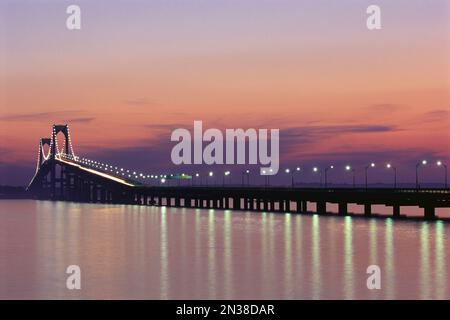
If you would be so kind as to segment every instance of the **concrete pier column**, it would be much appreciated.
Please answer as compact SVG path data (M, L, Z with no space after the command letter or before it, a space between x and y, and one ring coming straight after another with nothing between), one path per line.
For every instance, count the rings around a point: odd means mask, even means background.
M326 213L326 202L322 201L318 201L320 202L317 202L316 209L317 213L321 214L322 213Z
M241 199L240 197L236 197L234 198L233 199L233 209L237 210L241 210ZM245 205L246 199L244 199L244 209L246 209L246 203Z
M249 200L248 198L244 198L243 200L244 210L248 210L249 208Z
M371 204L366 203L365 205L364 203L364 215L366 216L370 216L372 215Z
M252 210L251 203L252 199L248 198L247 197L246 202L247 210Z
M94 183L92 186L92 194L91 201L95 203L95 201L96 203L98 198L97 189L97 185Z
M300 213L301 211L301 202L300 200L296 200L296 213Z
M101 203L105 203L106 198L105 194L105 190L104 189L100 187L99 189L100 197L100 201ZM139 200L140 195L138 198L138 202L140 205L140 198Z
M181 205L181 199L179 197L175 197L175 207L180 207Z
M270 211L273 211L271 212L275 211L275 201L274 200L270 200Z
M431 206L425 206L424 209L424 215L425 219L434 219L436 218L435 211L435 207Z
M307 201L303 200L305 201L302 201L301 206L301 212L306 213L308 211L307 208Z
M285 200L285 211L287 212L291 212L290 200Z
M396 217L400 217L400 206L398 205L394 205L393 208L393 216Z
M284 204L284 200L279 200L278 202L279 206L278 211L283 212L285 211Z
M268 211L269 211L268 205L269 207L269 201L264 199L263 202L263 210L267 212Z
M256 210L259 211L261 210L261 200L260 199L256 199Z
M348 214L347 207L347 203L343 202L342 202L338 204L338 211L339 215L346 215Z

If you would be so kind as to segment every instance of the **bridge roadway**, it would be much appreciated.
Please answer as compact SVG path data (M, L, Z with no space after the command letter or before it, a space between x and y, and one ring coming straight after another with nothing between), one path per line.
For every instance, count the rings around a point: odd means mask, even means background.
M232 186L155 186L143 185L135 181L89 167L72 160L57 157L43 162L27 189L38 199L46 199L82 202L126 204L182 207L191 208L207 208L258 211L267 211L301 213L308 213L307 203L316 203L316 213L327 214L326 203L338 204L338 215L349 215L348 204L356 204L364 206L364 216L369 217L373 216L372 205L383 205L392 207L392 218L404 218L399 209L403 206L414 206L423 208L424 212L423 219L438 219L435 213L435 208L450 208L450 189L429 188L425 189L363 188L323 188Z

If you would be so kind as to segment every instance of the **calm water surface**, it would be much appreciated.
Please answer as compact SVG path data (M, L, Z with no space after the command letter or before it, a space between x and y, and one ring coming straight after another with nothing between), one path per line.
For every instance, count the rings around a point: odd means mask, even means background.
M58 299L62 298L91 299L324 299L450 299L450 223L403 221L283 214L238 212L231 211L67 203L61 202L0 200L0 298ZM67 265L80 265L82 276L82 290L66 290ZM381 290L368 290L366 286L366 269L371 263L381 267Z

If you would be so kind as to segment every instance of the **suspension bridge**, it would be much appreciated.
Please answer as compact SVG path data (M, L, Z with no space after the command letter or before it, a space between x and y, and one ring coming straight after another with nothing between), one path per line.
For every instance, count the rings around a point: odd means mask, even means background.
M444 188L328 188L273 187L245 186L203 186L199 185L181 186L172 186L155 183L169 179L191 179L190 175L146 175L75 155L71 140L69 126L65 125L53 125L50 137L40 138L39 144L36 171L27 189L36 199L83 202L159 206L169 206L193 208L222 209L303 213L334 214L327 211L327 204L338 204L338 215L344 216L353 214L348 211L349 204L356 204L364 207L363 217L379 216L372 212L373 205L384 205L392 208L392 218L407 218L399 212L402 206L413 206L423 208L423 219L449 219L436 216L436 208L447 208L450 212L450 188ZM63 146L59 147L57 137L59 133L63 135ZM315 203L316 210L312 212L308 211L308 203Z

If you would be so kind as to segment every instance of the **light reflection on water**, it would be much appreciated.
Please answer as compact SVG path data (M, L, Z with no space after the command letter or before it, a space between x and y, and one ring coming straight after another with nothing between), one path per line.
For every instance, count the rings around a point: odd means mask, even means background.
M76 204L72 203L0 200L0 298L78 298L199 299L411 299L450 299L449 258L450 224L441 222L427 222L331 217L307 215L239 212L216 210L184 209L110 205ZM78 264L82 271L82 291L69 291L65 287L67 265ZM366 268L372 264L380 265L382 290L368 290Z

